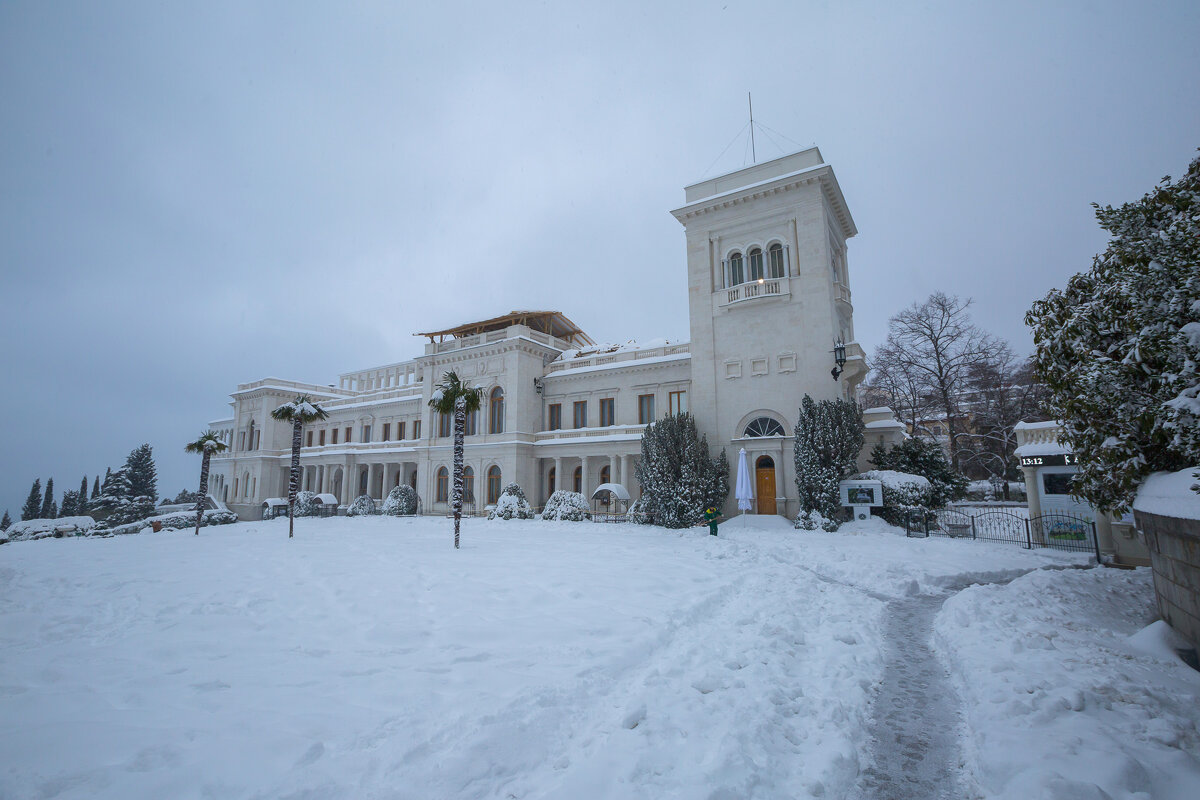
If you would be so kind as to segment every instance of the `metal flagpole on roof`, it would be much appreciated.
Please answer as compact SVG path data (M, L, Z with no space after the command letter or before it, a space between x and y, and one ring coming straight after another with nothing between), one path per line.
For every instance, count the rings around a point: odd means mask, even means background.
M748 92L749 113L750 119L750 132L752 148L752 161L756 164L756 154L754 132L754 127L752 103L752 97L750 92Z

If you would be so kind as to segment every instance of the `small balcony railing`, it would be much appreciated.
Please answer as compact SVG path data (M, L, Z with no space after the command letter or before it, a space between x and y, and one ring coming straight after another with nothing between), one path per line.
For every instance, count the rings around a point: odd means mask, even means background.
M721 305L728 305L758 298L785 296L790 293L786 279L778 278L765 278L724 289L725 297Z

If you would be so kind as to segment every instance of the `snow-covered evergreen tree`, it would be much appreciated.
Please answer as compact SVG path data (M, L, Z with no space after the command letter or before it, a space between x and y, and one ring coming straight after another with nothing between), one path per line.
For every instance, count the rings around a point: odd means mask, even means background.
M39 518L44 519L54 519L58 517L57 504L54 499L54 483L52 477L47 480L45 495L39 514Z
M802 518L812 522L811 512L817 512L823 521L835 522L842 514L839 495L839 481L856 471L856 461L864 440L864 426L861 409L852 401L839 400L815 402L806 394L803 398L794 432L795 479Z
M98 500L101 494L101 484L99 475L97 475L94 480L92 490L90 496L90 501L94 502L94 501Z
M125 468L128 478L129 487L128 491L131 498L147 497L151 506L157 501L157 486L156 467L153 460L151 446L146 443L132 450L126 460Z
M2 519L0 519L0 531L5 531L12 525L12 520L10 515L8 509L6 509Z
M309 490L304 490L297 493L294 509L294 517L314 517L318 515L318 504L316 501L317 494Z
M42 502L41 483L39 478L34 481L30 492L23 506L21 518L24 521L31 520L39 518Z
M72 517L78 515L77 499L78 495L75 490L66 490L63 494L59 510L59 516L64 517Z
M871 452L870 462L880 470L888 470L925 477L930 483L930 508L942 508L950 501L959 499L967 492L968 482L964 477L952 468L941 446L937 443L928 439L910 438L889 449L882 444L876 445Z
M418 497L414 489L406 484L399 484L390 491L381 508L383 514L393 516L410 516L416 514L418 503Z
M489 521L498 518L508 520L515 518L522 520L534 518L534 514L520 486L515 483L509 483L503 490L495 506L488 514Z
M1117 208L1095 206L1100 226L1113 235L1105 252L1095 257L1091 270L1073 276L1064 290L1053 290L1025 315L1034 335L1036 371L1049 388L1049 412L1063 423L1063 437L1077 455L1081 467L1075 478L1075 491L1101 509L1120 513L1128 509L1139 485L1150 472L1180 470L1200 463L1200 158L1192 161L1184 177L1173 184L1169 177L1140 200Z
M641 441L642 456L636 467L637 478L641 486L644 511L653 515L655 523L670 528L686 528L700 523L707 507L723 508L728 492L728 461L723 451L718 458L710 458L707 438L699 435L693 418L688 412L665 417L647 427Z
M89 507L88 492L88 482L85 474L81 480L81 484L77 495L76 508L76 514L81 516L88 514Z

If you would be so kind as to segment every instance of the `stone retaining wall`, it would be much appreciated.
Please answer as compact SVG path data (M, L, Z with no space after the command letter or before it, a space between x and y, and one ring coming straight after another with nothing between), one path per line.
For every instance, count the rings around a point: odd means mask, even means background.
M1135 511L1137 527L1144 534L1150 555L1159 614L1196 649L1200 650L1200 520L1182 519Z

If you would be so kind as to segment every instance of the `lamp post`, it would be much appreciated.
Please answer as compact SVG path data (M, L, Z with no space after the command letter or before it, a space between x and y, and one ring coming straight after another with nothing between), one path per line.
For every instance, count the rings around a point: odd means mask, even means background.
M844 342L840 338L836 342L833 350L835 363L835 367L831 370L831 374L834 380L838 380L841 373L846 362L846 347Z

